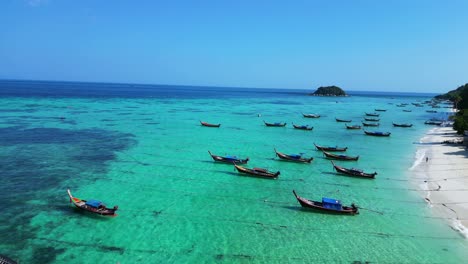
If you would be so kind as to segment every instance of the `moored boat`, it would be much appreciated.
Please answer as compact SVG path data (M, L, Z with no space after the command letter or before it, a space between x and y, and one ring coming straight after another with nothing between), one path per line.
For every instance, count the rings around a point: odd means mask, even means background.
M378 116L381 114L375 113L369 113L365 112L365 115L368 116Z
M249 160L248 156L246 159L241 159L236 156L229 155L225 156L220 156L212 154L209 150L208 152L213 159L214 161L219 162L228 163L232 164L233 163L242 164L246 164Z
M353 121L349 119L343 119L335 118L336 122L344 122L349 123Z
M321 115L315 114L306 114L302 113L303 117L308 118L319 118L320 116Z
M388 110L384 109L374 109L376 111L381 112L385 112Z
M442 125L443 121L431 120L429 120L425 122L425 124L430 125L435 125L439 126Z
M403 112L412 112L412 110L404 109Z
M213 124L205 122L200 121L200 122L202 126L211 127L220 127L221 124Z
M321 146L314 143L313 143L318 150L326 151L339 152L343 152L347 150L349 148L347 147L330 146Z
M380 121L380 118L370 118L365 117L363 118L367 121L377 122Z
M328 158L340 160L351 161L357 161L359 158L359 156L354 156L342 155L338 155L324 151L322 149L323 154Z
M370 123L362 122L363 126L365 126L376 127L380 125L379 123Z
M437 113L437 111L435 110L426 110L427 113Z
M412 127L413 125L414 124L406 123L392 123L394 127Z
M280 171L275 172L271 172L265 169L261 168L252 168L254 169L247 168L234 164L235 167L239 173L242 173L257 177L259 177L271 179L276 179L280 175Z
M352 215L359 214L358 209L354 204L354 203L349 206L343 206L340 201L335 199L323 197L322 202L309 200L299 196L296 193L293 189L293 193L297 200L303 208L309 209L322 212L329 213L337 214Z
M109 208L104 205L101 201L95 200L83 200L72 196L72 195L69 189L67 190L70 200L71 204L72 203L78 208L85 211L105 216L113 216L111 217L117 216L116 211L118 210L118 206L114 206L113 208Z
M274 123L270 123L263 121L266 126L273 127L282 127L286 126L286 123L282 123L278 122Z
M313 127L306 125L295 125L294 123L292 124L295 129L304 130L313 130Z
M361 126L359 125L349 125L345 124L346 128L349 129L361 129Z
M275 152L278 157L283 160L295 162L304 163L311 163L311 162L313 159L313 157L309 158L303 158L302 155L298 154L286 154L279 152L275 149L274 150Z
M364 131L366 135L373 136L384 137L388 137L392 134L390 132L386 132L374 131Z
M351 176L358 177L373 179L374 179L377 174L377 172L371 173L366 173L359 169L353 168L350 169L342 167L337 165L332 161L331 162L335 170L339 173L340 173Z

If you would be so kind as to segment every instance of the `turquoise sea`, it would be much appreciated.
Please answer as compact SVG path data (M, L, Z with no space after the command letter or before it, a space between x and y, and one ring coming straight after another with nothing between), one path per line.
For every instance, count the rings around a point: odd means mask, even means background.
M278 89L252 89L51 82L0 81L0 168L1 173L0 198L0 253L22 263L461 263L468 261L468 243L460 234L450 228L447 219L433 215L418 189L423 180L411 177L409 169L415 161L416 143L431 128L423 122L431 117L445 117L446 108L437 109L439 113L426 113L430 106L416 107L410 103L432 99L432 95L388 93L355 92L349 97L341 98L305 96L309 91ZM331 162L315 149L314 144L348 146L347 155L361 155L358 162L335 162L345 167L357 167L378 174L375 180L352 178L335 174ZM303 210L292 194L292 189L305 198L316 200L326 197L338 198L346 205L353 203L362 208L357 216L344 216L316 213ZM207 151L220 155L234 155L251 158L247 167L260 167L282 171L277 181L238 175L232 165L214 163ZM99 217L78 211L68 202L67 187L77 197L84 199L100 199L110 206L119 205L118 216L114 218ZM346 130L344 123L335 122L335 118L352 119L354 125L362 122L365 113L376 109L387 109L380 113L380 127L367 129L392 132L389 138L365 136L362 130ZM273 148L286 153L302 153L315 158L310 165L277 161ZM314 126L312 132L293 129L291 123ZM263 120L270 122L288 122L286 127L265 127ZM201 127L199 120L211 123L222 123L220 128ZM301 113L316 113L322 116L317 119L304 119ZM415 124L411 128L392 127L392 122ZM405 108L397 107L399 103L409 103Z

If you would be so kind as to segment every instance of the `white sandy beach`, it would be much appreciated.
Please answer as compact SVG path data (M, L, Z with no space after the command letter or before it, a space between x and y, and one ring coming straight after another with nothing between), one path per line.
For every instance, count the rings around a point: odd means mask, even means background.
M441 144L445 141L456 141L464 139L456 133L451 127L436 127L428 132L420 141L421 144L417 152L415 165L411 168L414 179L422 179L422 184L419 185L422 190L431 190L424 193L426 199L430 204L434 212L437 216L450 218L448 221L452 228L460 232L466 237L468 237L468 151L464 145L456 144ZM425 178L428 183L423 183Z

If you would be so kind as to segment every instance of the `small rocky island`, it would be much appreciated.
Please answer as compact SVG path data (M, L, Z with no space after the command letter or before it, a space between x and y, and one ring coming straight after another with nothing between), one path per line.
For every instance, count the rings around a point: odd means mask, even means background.
M346 92L340 88L336 86L328 86L324 87L320 87L313 93L312 93L308 95L315 96L347 96Z

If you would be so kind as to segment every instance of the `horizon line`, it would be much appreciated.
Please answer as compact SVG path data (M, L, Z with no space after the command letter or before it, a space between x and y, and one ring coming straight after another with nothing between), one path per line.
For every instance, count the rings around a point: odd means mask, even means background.
M288 90L298 90L307 91L310 89L304 88L291 88L269 87L256 87L234 86L226 86L204 85L198 85L176 84L168 84L146 83L140 83L120 82L98 81L82 81L60 80L54 80L32 79L16 79L0 78L0 81L28 82L37 82L76 83L82 83L105 84L126 85L133 86L131 85L146 86L171 86L194 87L221 88L249 89L257 89ZM391 93L414 94L431 94L438 95L444 93L432 92L419 92L407 91L403 92L397 91L390 91L386 90L382 91L370 90L347 90L353 92L364 92ZM315 88L311 88L310 91L312 92L316 91L319 87ZM335 85L328 85L331 86L337 86ZM344 90L341 86L340 88Z

